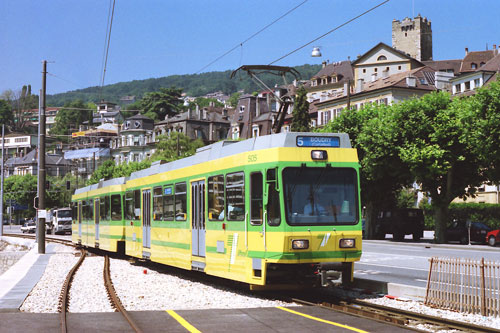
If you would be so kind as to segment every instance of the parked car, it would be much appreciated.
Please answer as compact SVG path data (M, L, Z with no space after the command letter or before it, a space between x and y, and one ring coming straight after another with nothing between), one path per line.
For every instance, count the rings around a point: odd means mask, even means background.
M481 222L471 221L454 221L451 227L446 230L446 239L449 241L458 241L462 244L469 244L469 227L470 229L470 241L472 242L485 243L486 236L491 229L491 228Z
M497 243L500 243L500 229L495 229L497 230L492 230L487 233L486 236L486 242L491 246L496 246Z
M36 231L36 223L33 221L27 221L29 222L25 222L21 227L21 231L24 233L35 233Z

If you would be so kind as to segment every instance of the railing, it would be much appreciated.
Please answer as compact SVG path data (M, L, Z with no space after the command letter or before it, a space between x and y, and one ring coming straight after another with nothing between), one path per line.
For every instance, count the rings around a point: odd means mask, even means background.
M446 308L457 311L472 313L479 313L484 316L500 316L500 263L484 260L484 258L477 260L457 258L437 258L435 257L430 259L430 265L425 302L425 304L442 308Z

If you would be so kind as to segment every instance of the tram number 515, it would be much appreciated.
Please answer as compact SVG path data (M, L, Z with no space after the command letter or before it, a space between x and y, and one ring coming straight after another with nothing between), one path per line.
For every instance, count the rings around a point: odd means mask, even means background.
M257 160L257 155L255 154L250 154L252 155L248 155L248 162L256 162Z

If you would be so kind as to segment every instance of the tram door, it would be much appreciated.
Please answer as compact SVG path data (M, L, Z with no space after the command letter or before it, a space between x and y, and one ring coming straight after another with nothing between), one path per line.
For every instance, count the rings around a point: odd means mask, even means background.
M191 215L192 233L192 255L196 256L205 257L205 238L206 234L205 227L205 205L204 201L205 195L205 182L203 179L202 181L191 182L192 213Z
M143 190L142 195L142 204L143 202L142 211L142 215L143 235L143 248L151 248L151 189L146 189L148 190Z
M80 201L78 201L78 211L77 215L78 221L78 238L81 242L82 234L82 202Z
M100 199L96 199L94 202L94 214L95 232L95 242L98 243L99 239L99 231L100 213Z

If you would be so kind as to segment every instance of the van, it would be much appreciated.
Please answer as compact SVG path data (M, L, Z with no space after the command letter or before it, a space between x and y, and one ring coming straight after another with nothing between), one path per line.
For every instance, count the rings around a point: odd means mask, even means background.
M399 209L384 210L379 212L375 221L375 237L378 239L385 239L385 234L392 234L395 241L402 241L408 234L412 235L414 241L418 241L423 237L424 225L424 218L422 209L410 208L403 208Z

